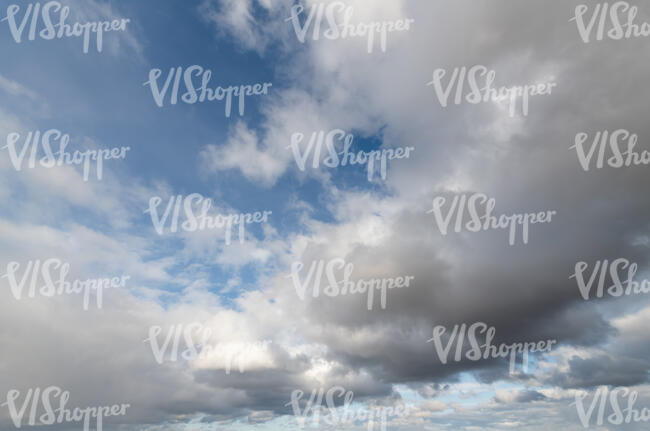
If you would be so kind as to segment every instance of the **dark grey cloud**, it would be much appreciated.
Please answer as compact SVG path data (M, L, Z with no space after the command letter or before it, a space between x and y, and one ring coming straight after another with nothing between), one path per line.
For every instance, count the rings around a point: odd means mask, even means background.
M547 385L561 390L610 385L636 386L647 383L647 338L635 338L616 329L616 321L648 305L645 297L583 301L571 275L576 262L625 257L646 269L650 263L647 241L649 202L646 191L648 174L645 167L582 171L572 147L576 133L624 128L639 135L638 150L650 148L650 128L647 117L650 89L644 83L650 69L648 45L644 39L582 43L570 18L577 1L552 6L543 1L419 1L403 2L405 14L417 17L417 25L383 57L358 55L352 49L313 44L287 61L286 70L314 72L292 76L296 91L316 92L313 102L322 123L371 131L384 126L386 145L416 145L413 159L391 167L387 186L374 193L325 182L327 204L336 222L329 225L305 219L306 244L299 257L304 262L341 257L354 264L356 279L414 275L411 287L389 292L387 309L366 310L365 295L299 300L286 274L293 255L284 257L287 271L270 275L260 287L274 302L251 295L242 300L239 311L256 336L273 338L273 368L226 375L221 369L190 369L185 363L156 366L142 341L145 328L166 312L125 294L118 312L103 312L91 317L48 309L46 304L20 310L3 300L0 339L5 347L0 369L19 371L0 376L1 387L28 387L50 382L64 386L86 403L133 400L133 412L125 421L134 428L146 423L152 431L173 430L200 413L205 423L246 418L251 423L263 423L278 415L290 415L290 391L342 385L361 400L400 401L394 385L405 384L431 399L444 399L468 372L480 383L513 382L524 385ZM549 373L509 376L506 360L441 364L428 340L435 325L471 324L481 320L497 329L496 343L556 339L560 348L601 352L586 359L568 354L568 370L557 368ZM427 83L434 68L477 65L496 69L498 85L523 84L552 75L558 85L552 96L532 99L529 117L512 119L490 104L440 107ZM483 192L497 200L497 213L557 210L554 223L532 226L529 244L509 247L504 231L440 235L428 210L435 195L452 191ZM578 422L566 399L552 399L538 388L519 392L512 403L497 402L487 413L457 409L445 417L439 429L502 429L508 424L531 430L554 429ZM267 124L288 106L278 103L267 108ZM249 50L265 30L244 34ZM270 145L286 148L287 143L268 132ZM305 103L287 90L283 103ZM370 234L358 233L375 220L379 227ZM287 250L300 241L286 237ZM0 414L3 426L9 422L4 409ZM182 315L189 318L196 312L192 307ZM69 341L64 344L55 341L64 334ZM190 303L199 309L203 297ZM136 235L134 242L148 241Z

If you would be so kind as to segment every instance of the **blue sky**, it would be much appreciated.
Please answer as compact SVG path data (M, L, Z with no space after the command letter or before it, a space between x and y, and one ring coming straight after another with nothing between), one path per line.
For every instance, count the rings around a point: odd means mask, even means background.
M8 277L0 278L0 405L6 391L56 385L70 391L73 405L90 406L129 401L133 407L125 417L108 418L103 429L126 431L300 429L287 404L292 392L340 386L354 392L358 405L411 406L411 414L390 419L389 430L583 430L572 404L576 394L593 393L600 385L630 387L640 393L638 406L649 401L647 324L650 316L646 295L584 301L570 276L576 263L623 257L639 264L638 281L649 272L646 167L583 171L570 147L577 133L623 128L639 135L638 151L648 148L647 100L648 42L642 38L583 43L571 18L579 1L550 6L537 0L515 5L506 1L346 0L356 23L416 19L409 31L389 33L386 53L377 48L368 54L364 38L298 40L289 19L294 4L319 5L318 1L226 0L131 2L116 0L66 0L72 20L130 19L125 31L104 33L104 51L83 53L79 38L14 42L7 21L0 21L0 136L54 128L70 135L70 150L130 147L124 160L106 160L103 179L84 181L79 166L15 170L6 149L0 150L0 273L8 273L11 264L56 258L71 264L70 278L90 279L127 273L127 287L105 291L103 307L84 311L77 295L15 299ZM428 211L434 196L481 192L496 199L498 213L558 210L555 222L531 226L529 244L509 246L504 231L441 234ZM553 95L531 99L530 115L511 115L496 102L442 107L429 83L434 69L479 65L495 70L499 85L557 81ZM429 340L433 326L485 322L495 327L499 343L557 339L557 345L549 354L533 356L529 372L508 373L507 360L441 363ZM157 106L147 83L151 69L162 69L162 82L170 69L195 65L212 70L211 87L272 82L268 95L246 97L245 114L225 117L223 102ZM211 199L214 214L273 212L266 223L247 225L245 241L225 244L223 229L157 234L147 209L152 197L161 196L160 215L171 196L195 194ZM295 262L304 262L303 281L312 262L337 260L354 264L353 280L413 276L413 285L388 292L386 308L367 308L365 295L311 296L301 300L289 276ZM304 133L303 151L312 133L337 129L354 136L354 152L413 147L410 157L389 161L387 177L368 181L366 165L327 167L324 148L317 168L300 169L290 147L294 133ZM156 363L146 339L151 326L186 327L194 321L211 330L211 342L226 350L204 358ZM246 371L226 373L228 354L238 357ZM12 429L7 408L1 407L0 428ZM14 1L0 0L0 20ZM241 348L263 340L272 341L267 347ZM643 429L644 423L620 426L623 430ZM640 6L640 18L650 19L649 10ZM63 423L42 429L74 429ZM365 422L344 429L367 429Z

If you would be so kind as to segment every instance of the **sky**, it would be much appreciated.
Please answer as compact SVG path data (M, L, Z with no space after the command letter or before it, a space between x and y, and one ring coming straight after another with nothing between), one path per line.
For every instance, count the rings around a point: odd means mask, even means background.
M29 20L18 42L14 36L30 2L22 0L0 0L0 430L18 429L9 396L18 393L18 409L31 389L53 387L69 392L69 409L128 404L125 413L90 422L89 431L265 431L334 428L311 415L303 429L291 402L296 390L304 393L301 409L313 391L341 388L353 394L354 409L403 408L407 413L390 415L384 425L389 431L584 430L576 400L586 396L585 410L600 388L623 388L638 395L636 409L649 406L650 304L645 294L582 296L575 272L579 261L588 265L581 278L597 277L596 262L623 260L636 265L635 281L650 279L648 166L595 166L601 150L606 162L618 144L596 145L596 133L621 131L620 148L627 148L625 137L637 136L635 151L650 150L648 37L595 36L601 16L592 14L599 3L590 0L587 12L576 19L582 1L434 0L200 0L174 1L64 0L51 4L53 17L65 6L68 24L128 19L123 30L104 31L100 51L93 35L86 53L82 37L29 38ZM495 329L494 344L555 340L548 352L531 354L527 370L503 358L474 360L452 347L445 362L436 348L434 327L445 327L444 347L454 327L482 322ZM480 193L495 200L494 215L555 212L546 222L530 224L526 242L518 229L511 245L507 228L470 231L450 209L454 198ZM448 82L477 65L494 72L494 88L555 83L546 95L530 95L526 113L518 102L512 113L507 102L470 103ZM59 131L49 143L59 151L57 136L68 135L68 152L126 148L123 157L104 160L100 179L93 161L86 179L82 164L28 166L32 148L43 158L45 146L24 146L29 132ZM27 270L52 258L51 275L68 266L67 281L126 277L122 285L92 293L85 308L83 294L27 295L28 287L47 283ZM234 92L229 116L224 100L184 103L185 76L179 75L177 104L171 102L176 70L194 66L211 71L208 87L225 98L224 88L250 85L242 106ZM327 295L328 270L342 280L346 264L352 281L410 279L408 286L388 289L383 306L378 288L371 306L366 293ZM410 22L388 34L383 48L380 32L369 48L367 37L327 37L328 19L344 20L347 7L350 23ZM182 228L187 209L199 210L208 199L213 216L249 215L245 227ZM337 153L372 154L404 154L369 169L368 163L334 164L328 143L317 146L320 131ZM38 430L83 430L83 422L28 423L29 407L21 427ZM650 4L616 2L621 18L636 5L634 23L650 22ZM644 430L646 422L595 424L596 412L590 430ZM334 425L345 430L381 429L364 419ZM310 25L302 42L291 18L299 9L298 28ZM155 98L169 77L167 92L161 107ZM439 217L451 216L448 232L442 234ZM580 150L595 151L584 170ZM203 355L173 357L192 346ZM323 19L318 34L316 13L322 3ZM15 286L25 274L26 283L21 297ZM178 230L170 229L175 210L179 215ZM439 92L450 90L448 103L441 103ZM616 273L604 271L607 289ZM435 197L446 198L436 214ZM155 226L170 210L160 233ZM251 94L257 83L267 94ZM198 89L203 76L190 77ZM333 404L344 408L342 395Z

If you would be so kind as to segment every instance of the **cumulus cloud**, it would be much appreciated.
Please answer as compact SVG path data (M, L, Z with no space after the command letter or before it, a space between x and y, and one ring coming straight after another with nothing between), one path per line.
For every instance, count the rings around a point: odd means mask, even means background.
M315 180L325 190L322 198L289 202L302 210L297 227L288 234L279 221L261 233L250 234L245 245L217 246L220 233L212 232L160 239L142 214L149 196L173 193L171 185L149 186L127 176L97 185L84 184L75 170L30 172L15 181L7 164L0 165L0 196L26 199L4 213L0 224L1 264L59 253L73 262L83 276L95 274L100 262L106 271L123 270L134 276L133 288L106 295L107 307L95 314L83 313L74 298L15 302L2 279L3 369L2 387L28 388L49 382L71 389L77 402L129 401L133 406L126 429L173 430L197 420L205 424L264 423L293 415L288 403L293 390L311 391L340 385L353 392L357 401L415 405L412 415L392 419L391 425L403 430L582 429L571 404L575 390L591 390L600 385L647 388L647 299L643 297L583 301L571 275L576 262L625 256L643 266L650 261L646 244L648 203L643 168L583 172L570 148L577 133L624 127L648 141L647 86L637 85L648 72L646 45L634 40L583 44L569 19L577 1L551 7L544 2L479 1L406 2L353 1L356 19L367 21L415 17L412 31L390 36L387 53L367 54L363 39L311 41L298 47L287 19L290 2L205 1L198 11L218 28L218 38L236 38L239 47L267 59L281 55L277 73L288 85L260 109L260 118L232 123L226 140L203 146L198 167L210 180L230 170L270 193L283 185L281 179ZM375 187L348 183L331 172L297 171L288 146L291 135L335 128L354 131L361 137L381 136L382 147L416 146L416 155L406 163L391 165L387 184ZM533 99L529 116L510 118L507 111L493 104L440 107L428 82L434 69L483 64L497 71L497 82L519 84L554 79L558 91L546 99ZM440 234L429 211L434 195L480 191L496 198L498 212L557 210L556 222L531 227L529 244L510 247L503 231ZM440 362L429 340L433 326L480 322L496 327L495 344L557 339L557 347L548 355L531 355L531 373L509 373L507 360ZM289 275L293 262L304 262L303 280L311 262L341 258L354 265L353 280L413 275L409 288L389 290L386 308L367 309L367 295L315 296L310 288L301 300ZM156 363L146 339L151 325L166 327L199 321L213 332L209 343L229 348L199 360ZM246 278L238 270L224 287L214 282L216 272L255 265L260 271L252 289L235 289ZM80 209L94 215L89 227L66 221ZM236 365L227 374L228 358L242 356L242 373ZM17 127L11 117L0 116L0 129ZM0 82L15 94L23 87ZM43 202L51 203L47 215L38 210ZM247 349L245 343L272 342ZM4 409L0 420L9 423Z

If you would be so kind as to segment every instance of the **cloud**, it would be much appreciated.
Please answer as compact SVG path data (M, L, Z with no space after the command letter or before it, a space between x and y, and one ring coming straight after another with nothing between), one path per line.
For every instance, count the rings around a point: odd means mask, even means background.
M342 385L361 402L384 400L420 405L413 415L390 422L401 430L580 429L570 392L603 384L647 388L647 297L583 301L570 274L577 261L627 256L645 266L650 261L646 244L636 240L648 233L644 169L583 173L570 149L576 133L623 126L650 137L646 116L649 89L638 84L647 73L646 46L633 41L582 45L569 18L572 5L552 7L543 2L353 2L359 20L416 17L412 31L390 38L388 52L367 55L364 40L310 41L276 69L286 88L262 107L259 122L235 122L225 143L206 145L200 154L203 186L225 171L275 194L286 185L280 179L316 179L325 190L319 197L292 197L291 206L305 209L289 233L274 221L271 229L248 236L246 244L219 245L220 231L159 239L142 213L150 196L177 193L190 186L154 182L169 173L156 171L150 186L136 174L125 173L97 184L85 184L74 170L41 170L16 173L0 159L0 195L12 201L0 224L1 262L58 255L69 259L83 276L122 270L134 276L133 286L108 297L105 309L85 314L74 297L15 302L3 278L2 325L3 360L2 387L29 388L51 382L71 389L75 403L129 402L134 406L127 425L133 429L176 430L193 423L290 421L290 392ZM382 146L417 146L416 157L392 166L385 187L348 182L340 172L298 172L288 149L291 133L346 129L365 137L381 136ZM485 64L497 71L498 82L518 84L554 77L559 91L551 98L532 101L530 116L513 118L493 104L440 107L427 83L434 68ZM558 210L557 222L531 228L529 244L509 247L503 231L440 235L428 210L434 195L476 191L491 194L502 212ZM464 361L441 364L427 340L434 326L479 322L496 326L496 343L557 339L558 347L549 355L534 355L529 373L509 375L507 361ZM204 2L205 19L222 28L221 38L235 37L239 45L272 62L275 45L295 47L283 2ZM365 295L313 296L312 291L301 301L288 275L293 261L310 262L340 258L354 264L353 279L414 275L413 285L388 293L386 308L367 309ZM212 328L214 344L272 340L266 349L251 349L244 358L245 372L225 372L227 358L216 354L203 361L155 363L150 346L143 342L151 325L178 325L198 321ZM1 130L23 127L17 118L0 116ZM408 385L424 400L406 398L397 389ZM20 93L21 85L11 82L2 86ZM241 268L256 265L255 278Z
M202 150L201 157L204 169L210 172L232 169L239 169L246 178L267 185L272 185L283 172L283 164L268 149L260 149L257 135L240 122L235 127L225 146L218 147L214 145L209 145Z

